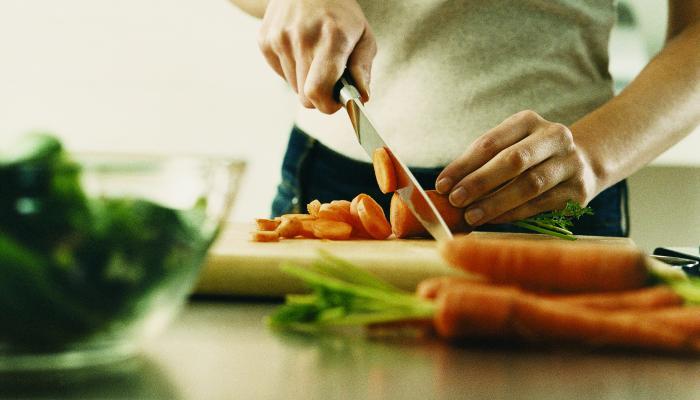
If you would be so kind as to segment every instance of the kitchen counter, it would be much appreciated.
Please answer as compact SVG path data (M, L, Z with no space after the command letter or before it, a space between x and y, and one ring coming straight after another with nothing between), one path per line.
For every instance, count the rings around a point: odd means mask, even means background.
M595 352L575 349L533 349L477 345L456 347L435 340L409 338L369 339L358 336L326 336L314 337L269 331L261 321L278 305L271 303L246 301L193 300L164 334L150 343L143 355L130 361L102 368L47 374L0 375L0 398L47 398L242 399L453 399L457 398L486 399L516 398L523 399L697 399L700 393L700 359L682 358L651 354Z

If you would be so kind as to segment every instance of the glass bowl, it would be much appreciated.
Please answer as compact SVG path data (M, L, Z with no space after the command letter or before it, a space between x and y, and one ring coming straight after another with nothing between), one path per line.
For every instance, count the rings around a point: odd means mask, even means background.
M127 156L121 155L63 155L49 162L45 160L9 164L0 162L0 371L74 368L122 360L136 353L143 341L159 333L180 309L195 284L205 256L229 210L244 166L242 162L192 157Z

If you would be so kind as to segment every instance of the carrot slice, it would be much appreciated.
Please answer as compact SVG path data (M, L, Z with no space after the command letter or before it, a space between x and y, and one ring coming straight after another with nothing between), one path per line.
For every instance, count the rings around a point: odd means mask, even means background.
M316 237L321 239L340 240L345 240L349 239L352 231L352 225L342 222L333 220L319 219L313 222L313 232Z
M256 225L258 230L261 231L273 231L279 226L281 221L280 220L272 219L255 219Z
M315 238L314 232L313 229L313 225L315 224L316 220L302 220L301 222L302 226L299 235L305 238Z
M280 237L288 238L292 238L300 234L303 228L301 219L292 217L293 218L283 218L282 221L276 230Z
M309 214L293 213L291 214L285 214L279 217L281 220L290 218L294 218L302 220L312 220L318 218L314 216Z
M357 206L360 200L364 197L369 197L367 194L361 193L352 200L350 210L352 219L353 231L353 236L360 238L372 238L369 234L365 229L361 221L357 210Z
M416 237L423 237L428 236L428 233L398 194L395 192L391 200L390 211L390 218L392 229L397 238ZM451 205L446 195L442 195L433 190L427 190L426 193L452 232L469 232L470 228L464 219L463 214L463 209L458 208Z
M255 242L275 242L279 241L279 234L275 231L257 231L251 233L251 240Z
M343 222L350 224L352 223L352 217L350 211L350 206L349 201L347 207L342 203L326 203L321 205L318 212L318 217L321 219L327 219L336 221Z
M392 234L391 226L387 220L383 210L377 202L369 196L363 196L358 200L357 207L357 212L363 227L370 236L375 239L385 239Z
M372 157L372 162L377 182L381 192L385 194L393 192L397 189L397 180L396 171L392 160L386 149L382 147L374 150Z
M309 214L310 215L314 217L318 217L318 212L321 206L321 202L318 200L313 200L313 201L307 204L307 210Z
M480 275L495 283L510 283L538 291L569 292L597 292L636 289L645 286L648 276L642 253L634 247L622 248L603 244L585 243L574 243L556 240L534 240L506 238L487 238L470 235L460 237L442 244L440 248L443 258L451 264L466 271Z

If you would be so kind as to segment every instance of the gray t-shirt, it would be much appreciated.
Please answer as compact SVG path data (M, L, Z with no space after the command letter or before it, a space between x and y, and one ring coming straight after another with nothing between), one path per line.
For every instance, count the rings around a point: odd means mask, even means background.
M408 165L424 167L444 166L461 154L473 140L512 114L525 109L532 109L551 121L570 124L604 103L613 96L612 80L608 70L608 40L616 15L615 0L359 0L377 39L378 51L372 70L371 98L366 107L378 130ZM344 109L331 116L299 107L296 122L299 127L332 149L355 159L368 160L357 143Z

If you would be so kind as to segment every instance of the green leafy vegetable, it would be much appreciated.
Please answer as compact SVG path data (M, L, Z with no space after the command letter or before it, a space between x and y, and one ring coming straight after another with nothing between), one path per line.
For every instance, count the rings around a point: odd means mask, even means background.
M562 210L544 213L519 221L513 222L513 225L541 233L561 238L567 240L576 240L575 236L568 228L574 225L572 219L578 219L585 215L593 215L593 210L589 207L582 207L577 203L569 199Z
M435 312L435 306L432 302L420 299L409 292L403 291L346 262L332 256L325 252L321 252L322 257L309 268L305 268L291 264L286 264L281 267L283 271L301 279L312 289L312 293L307 295L289 295L285 304L269 317L268 324L273 327L304 331L315 331L322 328L345 326L354 326L388 322L432 318Z

